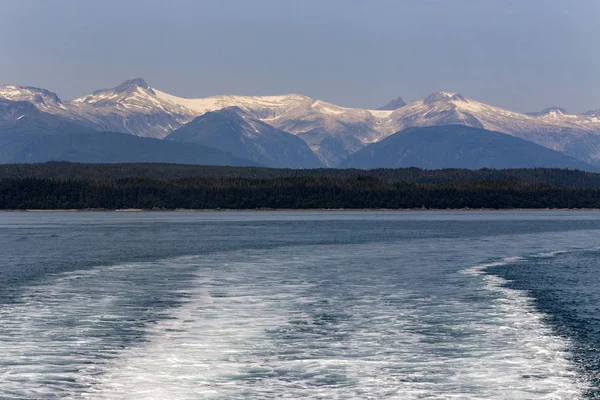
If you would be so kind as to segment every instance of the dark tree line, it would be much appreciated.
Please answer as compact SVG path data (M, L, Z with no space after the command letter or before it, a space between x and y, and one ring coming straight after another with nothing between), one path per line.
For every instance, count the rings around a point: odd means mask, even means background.
M45 178L63 180L117 180L127 178L141 178L159 180L194 178L235 178L258 179L295 178L308 177L338 179L355 179L359 177L370 177L392 182L404 182L420 184L447 184L463 182L494 181L518 181L531 183L583 188L600 188L600 174L573 170L549 169L540 168L496 170L492 169L470 170L460 169L426 170L415 168L365 170L351 169L306 169L302 170L249 167L206 166L196 165L164 164L85 164L62 162L51 162L39 164L10 164L0 165L0 179L29 178Z
M347 178L330 177L318 176L282 177L263 179L240 177L193 177L170 179L131 178L114 180L106 179L9 178L0 180L0 209L115 209L132 208L155 209L249 209L265 208L280 209L348 209L381 208L390 209L427 208L443 209L472 208L510 209L515 208L600 208L600 189L568 187L545 183L536 183L514 180L487 180L438 183L425 183L403 182L363 175Z

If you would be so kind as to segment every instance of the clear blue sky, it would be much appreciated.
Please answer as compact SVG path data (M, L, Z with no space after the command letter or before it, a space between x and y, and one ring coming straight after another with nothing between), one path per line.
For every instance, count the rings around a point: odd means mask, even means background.
M574 112L600 108L600 0L415 0L411 1L293 0L100 0L96 1L64 0L0 0L0 55L0 84L32 85L49 89L68 99L102 88L114 86L127 78L144 77L152 87L185 97L200 97L217 94L274 94L297 92L347 106L376 107L399 95L411 102L437 90L455 91L478 100L520 111L538 110L550 106L562 106Z

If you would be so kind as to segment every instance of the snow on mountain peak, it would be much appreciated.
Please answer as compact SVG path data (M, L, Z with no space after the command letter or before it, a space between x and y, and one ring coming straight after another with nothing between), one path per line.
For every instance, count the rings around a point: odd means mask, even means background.
M0 86L0 98L15 101L27 101L32 103L41 108L45 108L60 105L62 102L58 95L45 89L27 86L22 86L9 85L5 86Z
M113 88L97 90L90 95L74 100L76 102L92 102L109 99L114 101L123 99L122 96L134 95L138 93L155 96L155 93L142 77L124 81L124 82Z
M237 106L246 111L250 111L253 116L257 118L266 119L276 118L303 103L309 104L314 100L304 95L296 94L290 94L275 96L254 96L224 95L214 96L203 98L184 98L175 96L158 90L154 90L158 99L179 106L184 107L197 116L201 115L207 112L233 106Z
M139 87L149 89L150 87L143 78L136 78L128 80L127 80L122 83L116 87L115 86L115 90L124 89L122 88Z
M551 115L567 115L568 113L564 108L556 107L550 107L538 112L534 112L524 113L527 115L537 117L541 117Z
M457 93L439 91L433 93L426 97L423 101L426 104L430 105L438 102L461 101L468 101L463 96Z
M105 107L133 107L141 111L144 109L151 112L153 108L164 108L159 105L160 102L156 100L156 94L146 82L140 78L128 80L113 88L97 90L88 95L76 99L71 102L73 105L82 106L85 104L89 105Z
M142 89L152 95L155 95L150 86L146 82L143 78L137 78L133 79L127 80L112 89L116 93L129 93L137 91L138 89Z

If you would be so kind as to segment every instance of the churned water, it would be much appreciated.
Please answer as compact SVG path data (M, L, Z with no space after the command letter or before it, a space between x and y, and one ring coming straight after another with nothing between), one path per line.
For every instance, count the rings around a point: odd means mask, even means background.
M573 399L598 397L600 357L600 212L305 212L259 213L0 213L0 398L5 399L359 399Z

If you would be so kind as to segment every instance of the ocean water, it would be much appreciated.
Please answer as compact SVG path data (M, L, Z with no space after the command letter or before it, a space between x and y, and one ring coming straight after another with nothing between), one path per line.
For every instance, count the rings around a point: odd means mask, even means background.
M575 399L600 397L600 212L540 212L341 212L145 213L0 213L0 399L431 399Z

